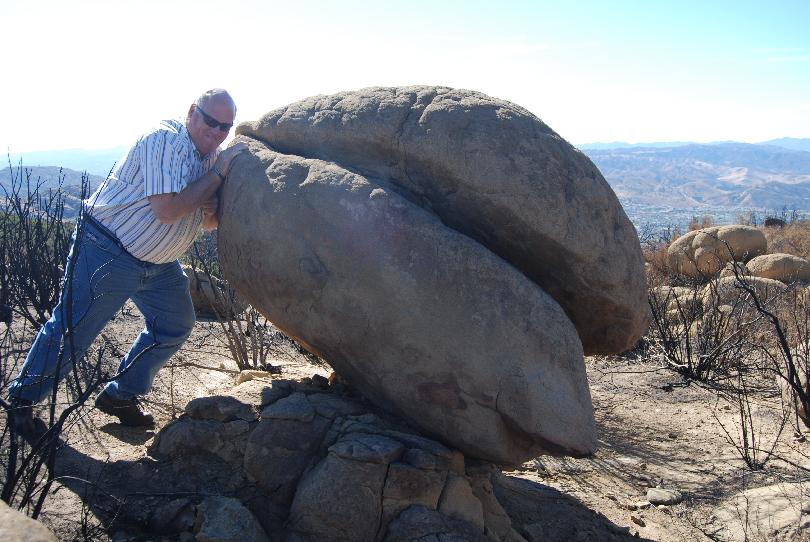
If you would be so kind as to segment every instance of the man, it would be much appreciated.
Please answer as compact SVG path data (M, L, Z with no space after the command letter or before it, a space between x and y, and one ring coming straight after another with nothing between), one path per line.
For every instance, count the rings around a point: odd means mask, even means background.
M217 192L228 174L233 158L247 148L242 142L220 152L219 147L231 129L237 109L228 92L218 88L204 93L190 106L185 123L171 119L139 138L103 184L84 202L86 210L82 231L77 228L66 268L66 278L60 300L50 320L41 329L16 380L10 385L10 421L20 434L29 439L44 431L44 423L33 416L32 406L51 394L57 382L63 379L109 321L128 299L132 299L145 318L145 327L123 359L116 376L97 397L95 405L100 411L118 417L122 425L154 427L154 418L142 409L137 398L149 392L156 373L183 344L196 322L187 280L177 259L188 249L200 227L210 230L217 227Z

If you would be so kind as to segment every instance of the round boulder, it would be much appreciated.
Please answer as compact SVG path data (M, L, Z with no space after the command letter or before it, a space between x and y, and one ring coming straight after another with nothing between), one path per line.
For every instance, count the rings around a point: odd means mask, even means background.
M799 281L806 281L810 280L810 262L803 258L788 254L776 253L758 256L749 261L747 265L750 272L753 276L777 280L787 284Z
M27 516L21 512L11 508L4 502L0 500L0 540L7 542L55 542L58 540L51 531L41 523Z
M765 252L767 247L767 241L762 231L754 227L739 225L717 226L689 232L673 242L668 249L668 259L670 267L676 272L693 278L697 278L714 275L730 261L746 261Z
M734 305L744 301L745 306L750 305L750 294L736 278L732 276L720 278L706 285L702 291L703 306L708 307L720 305ZM757 277L744 277L744 284L753 290L755 294L763 304L770 303L777 299L788 291L788 287L780 281Z

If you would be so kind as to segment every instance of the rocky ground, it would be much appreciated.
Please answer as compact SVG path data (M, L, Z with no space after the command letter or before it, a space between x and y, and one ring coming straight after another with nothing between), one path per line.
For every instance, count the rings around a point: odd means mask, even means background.
M634 537L655 541L744 540L810 540L810 485L806 468L810 468L810 444L788 426L779 439L775 456L762 471L751 472L725 437L723 427L736 438L736 407L718 399L714 391L686 382L648 357L632 358L588 358L587 367L600 435L600 449L593 457L582 459L539 457L515 469L506 470L494 483L496 496L510 516L513 528L528 540L619 540ZM106 533L100 526L112 516L133 517L132 510L122 511L122 506L149 507L150 499L191 496L179 490L188 471L154 473L144 460L155 432L123 428L104 415L89 408L66 432L56 469L63 477L48 500L41 520L63 540L83 539L148 540L156 537L135 531L120 520ZM217 325L200 321L191 339L159 377L148 404L158 419L158 430L180 415L188 400L229 391L237 374ZM328 368L313 365L292 348L279 350L269 362L281 370L274 378L298 379L330 373ZM779 397L758 397L756 407L756 434L764 448L769 448L779 424ZM141 326L137 311L131 308L117 317L105 333L124 350ZM211 472L207 495L215 495L218 482L229 483L222 472ZM673 503L654 505L656 487L663 489L656 498Z

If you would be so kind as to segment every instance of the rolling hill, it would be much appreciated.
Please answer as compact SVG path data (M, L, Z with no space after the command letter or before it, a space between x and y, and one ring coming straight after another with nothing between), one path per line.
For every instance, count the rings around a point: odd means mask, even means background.
M587 149L583 151L592 159L621 199L647 205L663 205L679 208L710 206L764 208L781 208L810 209L810 152L773 145L726 142L706 145L692 144L667 147L625 147L609 149Z

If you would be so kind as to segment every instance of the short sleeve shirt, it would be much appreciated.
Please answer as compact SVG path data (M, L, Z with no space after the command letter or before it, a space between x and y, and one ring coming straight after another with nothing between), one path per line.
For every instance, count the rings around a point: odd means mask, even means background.
M129 253L141 260L154 263L167 263L175 260L185 252L193 241L203 221L203 212L199 209L183 217L173 224L164 224L157 220L148 201L149 196L168 193L178 193L189 184L197 180L214 165L218 151L201 157L184 124L178 120L165 120L157 127L137 140L107 178L85 202L90 215L114 233Z

